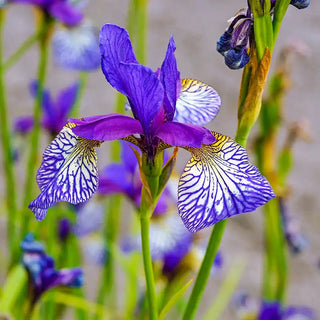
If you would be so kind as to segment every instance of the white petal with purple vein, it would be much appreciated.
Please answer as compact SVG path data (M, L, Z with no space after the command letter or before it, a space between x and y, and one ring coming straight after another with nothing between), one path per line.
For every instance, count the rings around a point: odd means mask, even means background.
M253 211L259 206L263 205L275 196L274 192L265 177L264 178L256 167L250 164L246 150L231 139L218 133L212 132L217 140L214 144L203 147L199 149L193 148L185 148L192 153L192 157L187 164L180 178L178 190L178 205L179 213L186 227L192 232L196 232L219 221L237 214Z
M218 112L221 105L221 99L218 93L214 89L202 82L192 79L181 79L182 86L182 90L177 100L176 104L176 108L174 117L174 121L185 123L200 125L203 125L208 123L215 118Z
M48 208L60 201L66 201L75 204L87 201L97 189L98 181L96 152L94 148L100 145L99 141L81 138L75 135L70 128L73 124L67 124L60 132L47 148L44 153L42 163L37 174L37 182L41 191L40 195L36 199L30 203L29 208L35 213L37 220L42 220L45 216Z

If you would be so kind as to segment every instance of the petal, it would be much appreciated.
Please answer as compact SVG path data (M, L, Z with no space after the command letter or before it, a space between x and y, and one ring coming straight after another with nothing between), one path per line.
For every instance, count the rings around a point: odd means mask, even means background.
M33 117L34 116L25 115L23 116L19 116L19 117L15 119L13 127L14 127L14 131L20 134L26 134L30 132L33 128L33 122L34 124Z
M174 117L174 121L199 125L203 125L206 124L215 118L218 112L221 105L221 99L218 93L212 88L204 83L196 80L190 79L182 79L182 90L177 101L175 114Z
M256 167L250 164L246 150L231 139L218 133L212 132L218 141L209 146L203 146L201 149L187 148L192 153L192 157L187 164L180 178L178 190L178 205L179 213L186 227L192 232L196 232L219 221L237 214L252 211L275 197L275 195L269 183L260 173Z
M100 67L101 59L99 45L99 41L98 30L89 24L83 24L80 26L75 28L61 29L55 32L53 39L53 54L55 61L60 67L73 70L86 71L96 70Z
M101 62L102 70L108 82L117 90L126 95L126 91L124 86L125 80L119 69L120 62L131 63L138 63L133 52L132 45L130 41L128 32L124 29L118 26L110 24L105 24L102 28L100 32L100 36L99 40L100 42Z
M150 68L137 64L120 64L119 69L122 75L124 76L125 94L128 98L134 117L139 120L143 128L145 134L149 134L152 122L162 106L164 97L164 90L157 76Z
M49 6L48 10L51 15L60 21L68 26L74 26L78 24L82 21L83 17L83 14L81 13L70 4L68 2L64 1L54 1L53 4L49 5Z
M141 134L143 133L140 122L130 117L115 113L103 116L95 116L83 118L83 120L75 119L69 119L70 123L78 124L74 127L72 129L76 135L87 139L103 141L106 140L114 140L123 138L133 134Z
M42 95L42 104L45 114L48 118L53 118L55 117L53 104L50 93L47 89L43 88ZM35 81L32 81L29 87L30 92L33 98L36 99L39 88L38 81L34 80Z
M176 101L179 93L181 89L180 77L180 73L177 68L177 64L176 59L174 54L176 47L173 37L171 37L168 46L165 59L164 60L161 67L160 80L164 88L165 94L164 103L164 107L167 121L172 121L175 111Z
M37 220L42 220L45 216L48 208L60 201L66 201L75 204L87 201L97 189L98 182L98 178L96 162L96 153L94 148L99 146L101 142L94 140L89 140L77 137L72 131L69 124L65 127L46 149L43 156L43 160L37 174L37 182L41 192L39 196L29 204L29 208L35 213Z
M66 123L67 119L67 118L76 100L79 88L79 82L75 82L75 83L61 91L57 99L57 104L58 110L56 110L59 115L59 118L65 120Z
M209 130L203 127L187 124L176 122L168 122L161 125L158 129L154 135L158 137L166 143L173 146L187 147L191 147L200 148L202 144L212 144L216 140Z
M225 64L231 69L240 69L244 67L249 61L249 55L248 55L246 47L239 48L237 47L228 51L224 54L225 58Z

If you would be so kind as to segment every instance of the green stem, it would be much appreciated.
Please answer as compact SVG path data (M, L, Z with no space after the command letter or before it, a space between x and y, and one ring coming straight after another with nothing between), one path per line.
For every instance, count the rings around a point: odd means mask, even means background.
M33 193L33 189L35 178L35 171L38 161L38 150L40 137L41 127L40 123L41 119L43 94L45 80L46 78L48 61L49 47L51 27L54 21L49 18L45 17L42 23L41 29L43 30L42 35L39 41L40 58L37 75L38 83L38 88L34 108L34 112L33 116L34 122L34 127L30 139L30 152L27 167L27 171L24 191L23 210L24 214L21 231L22 238L28 229L30 217L30 212L26 210L28 205L31 200Z
M72 108L72 110L70 116L71 118L75 118L78 117L80 107L80 103L81 103L88 80L88 72L80 72L79 77L79 88L77 94L76 99Z
M42 36L43 30L39 30L27 38L17 50L5 61L3 66L4 72L8 71L13 65L17 63L17 62Z
M277 37L279 33L282 22L283 19L290 3L290 0L277 0L276 3L274 13L273 22L272 20L273 28L273 43L275 43L277 39ZM271 53L273 48L271 48L270 47Z
M153 270L150 248L149 239L149 229L150 217L152 213L147 209L143 209L144 205L141 205L140 216L141 231L142 251L145 275L147 291L147 295L149 306L149 319L154 320L158 318L157 300ZM146 199L145 198L144 194L146 191L143 186L142 195L142 199Z
M203 261L194 285L186 308L184 313L183 320L190 320L194 319L204 291L208 278L209 278L212 266L220 245L221 240L228 220L222 220L215 225L211 234Z
M7 102L5 93L6 89L4 76L3 57L3 42L2 35L5 17L5 13L3 9L0 9L0 129L4 171L5 181L5 195L7 207L8 231L8 240L10 249L9 253L13 256L15 255L16 239L15 234L16 232L15 227L15 223L17 216L16 189L13 162L13 154L10 130L9 126L10 122L9 116L7 112Z

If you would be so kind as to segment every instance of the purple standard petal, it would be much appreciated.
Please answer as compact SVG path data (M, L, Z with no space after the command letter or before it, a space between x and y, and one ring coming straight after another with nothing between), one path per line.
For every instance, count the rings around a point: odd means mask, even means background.
M78 119L69 119L68 121L77 125L72 128L73 132L78 136L88 139L103 141L111 140L115 140L123 138L133 134L141 134L143 133L140 122L130 117L119 114L114 113L108 115L94 116L83 118L82 120Z
M186 124L177 122L168 122L161 125L155 133L155 136L159 137L164 142L173 146L187 147L191 147L200 148L202 144L210 144L215 143L216 139L208 129L190 124Z
M125 86L126 80L121 73L119 69L120 63L138 63L133 52L132 45L130 41L128 32L124 29L118 26L110 24L105 24L102 28L100 32L100 36L99 40L100 42L101 62L102 70L108 82L117 90L126 95L126 90Z
M43 156L43 160L37 174L37 182L41 192L39 196L29 204L29 208L35 213L37 220L42 220L45 216L48 208L60 201L66 201L75 204L87 201L97 189L98 179L96 161L96 156L95 147L99 146L101 142L94 140L89 140L77 137L70 128L72 125L68 124L51 143L44 152Z
M54 34L53 41L53 54L55 61L60 67L73 70L86 71L96 70L100 66L101 60L99 46L99 34L97 29L92 26L87 24L84 24L76 28L60 29Z
M79 82L75 82L75 83L61 91L57 99L57 108L56 112L58 115L60 120L67 121L67 118L76 100L78 94L79 88Z
M163 86L165 94L164 97L164 102L163 104L165 112L166 117L166 121L172 121L175 111L176 101L178 96L181 89L180 77L180 73L177 68L177 64L176 59L174 54L176 47L173 37L171 37L168 46L165 58L162 64L160 74L160 80Z
M71 4L66 1L53 1L49 6L47 10L48 10L50 14L58 20L67 25L68 26L74 26L78 24L82 21L83 17L83 14L81 13L76 9Z
M124 83L126 90L125 94L128 98L134 117L139 120L143 128L145 134L149 134L152 122L162 106L164 97L164 90L156 74L149 68L142 65L134 64L122 64L118 67L123 76L124 75L126 80Z
M187 148L193 155L187 164L180 178L178 190L178 205L179 213L186 227L192 232L196 232L219 221L240 213L249 212L264 204L276 196L275 195L268 181L262 176L257 168L250 163L245 149L236 143L231 139L218 133L212 132L217 140L214 144L197 149L195 148Z
M218 93L214 89L202 82L192 79L182 79L182 89L176 104L176 109L174 117L174 121L193 124L198 125L202 125L206 124L215 118L218 112L221 105L221 99Z

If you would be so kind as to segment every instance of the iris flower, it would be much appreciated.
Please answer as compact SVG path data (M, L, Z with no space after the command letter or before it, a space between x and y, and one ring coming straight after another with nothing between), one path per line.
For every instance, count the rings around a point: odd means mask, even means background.
M224 56L225 64L231 69L240 69L244 67L249 61L249 56L250 42L253 36L253 15L249 3L247 9L240 9L234 17L229 20L230 24L226 30L219 39L217 43L217 51ZM306 8L310 4L310 0L291 0L290 4L300 9ZM273 15L273 11L277 0L271 0L271 7L270 14ZM264 5L265 0L261 0L262 8Z
M27 270L30 277L32 290L32 303L35 303L43 293L51 288L59 286L80 287L83 281L83 273L81 268L76 268L56 270L54 266L54 261L52 257L46 254L43 245L39 242L35 241L32 233L26 235L25 240L20 244L23 251L23 255L22 262Z
M100 47L102 59L102 70L109 83L117 90L127 96L134 118L115 113L70 120L44 152L43 161L37 174L37 180L41 193L29 206L39 221L45 217L47 209L59 201L67 201L75 204L88 200L97 189L98 177L95 147L108 140L125 139L137 145L150 164L163 149L174 146L184 148L192 154L180 178L178 190L178 205L179 213L186 227L192 232L196 232L217 222L237 214L255 210L259 206L264 204L275 196L270 184L250 162L245 149L229 138L200 126L210 121L217 115L221 101L215 90L200 81L189 79L181 79L174 54L176 48L173 38L170 39L165 58L160 69L154 72L148 67L139 64L135 57L127 31L115 25L106 24L100 32Z
M50 92L44 88L42 102L43 115L41 123L42 127L49 132L52 136L56 136L66 123L69 115L76 100L77 95L79 87L79 84L76 82L70 86L60 91L55 101L52 98ZM28 132L32 129L33 125L33 117L26 115L27 116L22 116L17 119L14 126L15 127L15 131L23 134ZM30 91L32 96L36 98L38 87L38 83L35 81L33 81L30 86Z
M11 2L22 3L33 5L39 7L45 14L54 18L58 20L66 25L70 27L74 26L78 24L82 21L83 17L82 13L79 10L75 4L68 0L11 0Z

